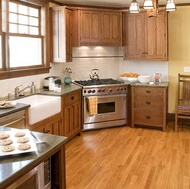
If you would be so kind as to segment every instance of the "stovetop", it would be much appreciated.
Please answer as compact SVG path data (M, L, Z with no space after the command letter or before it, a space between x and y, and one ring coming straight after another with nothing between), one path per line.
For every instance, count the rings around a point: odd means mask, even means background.
M76 83L82 86L86 86L99 85L107 85L118 84L122 84L122 82L117 80L115 80L111 78L105 78L107 79L93 80L81 80L73 82Z

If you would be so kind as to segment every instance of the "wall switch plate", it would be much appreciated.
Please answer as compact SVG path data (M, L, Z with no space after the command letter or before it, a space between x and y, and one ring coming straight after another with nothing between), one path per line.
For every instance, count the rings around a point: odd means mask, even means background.
M190 67L184 67L184 72L190 72Z

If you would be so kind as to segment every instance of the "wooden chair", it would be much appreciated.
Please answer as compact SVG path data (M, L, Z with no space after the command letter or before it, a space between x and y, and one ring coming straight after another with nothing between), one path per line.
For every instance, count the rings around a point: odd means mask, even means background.
M181 75L179 72L178 77L178 96L177 107L175 115L175 131L178 131L179 129L179 119L190 119L190 75Z

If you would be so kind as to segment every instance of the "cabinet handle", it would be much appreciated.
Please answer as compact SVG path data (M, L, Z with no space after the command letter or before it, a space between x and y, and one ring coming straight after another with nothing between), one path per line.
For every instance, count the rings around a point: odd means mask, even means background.
M74 100L74 96L73 97L72 95L71 100Z
M151 91L150 90L146 90L146 93L151 93Z
M148 101L147 102L146 100L146 104L149 105L152 103Z
M151 119L151 116L146 116L146 119Z
M44 133L50 133L50 130L44 130Z

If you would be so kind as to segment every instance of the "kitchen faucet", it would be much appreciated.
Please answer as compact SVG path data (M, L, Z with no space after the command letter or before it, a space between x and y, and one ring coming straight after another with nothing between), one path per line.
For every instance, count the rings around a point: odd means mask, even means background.
M27 89L27 88L31 88L31 86L30 85L26 87L21 90L18 88L23 85L19 85L21 86L17 86L15 89L15 97L19 97L23 91Z

